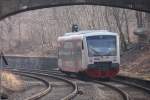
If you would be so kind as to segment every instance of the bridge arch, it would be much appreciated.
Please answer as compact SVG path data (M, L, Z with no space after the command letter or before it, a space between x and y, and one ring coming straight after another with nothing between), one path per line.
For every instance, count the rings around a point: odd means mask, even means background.
M132 9L140 11L150 12L150 0L0 0L0 20L1 20L7 17L18 13L27 11L32 10L46 8L61 6L78 5L98 5L105 6L116 7L123 8Z

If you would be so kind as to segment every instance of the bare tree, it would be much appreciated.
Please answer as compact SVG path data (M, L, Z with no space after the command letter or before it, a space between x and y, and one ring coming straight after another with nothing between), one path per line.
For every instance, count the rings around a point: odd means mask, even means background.
M123 11L123 12L125 19L125 23L127 36L128 43L130 43L130 38L129 29L129 25L128 16L127 18L128 10L127 12L124 8Z
M137 21L137 27L143 27L144 23L142 22L144 21L143 18L143 13L141 12L136 11L135 14Z
M148 13L145 14L146 20L146 27L149 31L150 29L149 30L150 25L150 14Z
M111 32L112 30L109 18L110 14L109 10L110 11L111 10L107 7L105 7L105 19L108 26L108 28Z
M126 43L124 34L122 28L122 21L120 17L120 12L121 14L120 9L114 8L112 10L114 18L116 22L117 28L120 34L121 46L122 49L125 50L127 49L127 44ZM121 15L122 17L122 14Z

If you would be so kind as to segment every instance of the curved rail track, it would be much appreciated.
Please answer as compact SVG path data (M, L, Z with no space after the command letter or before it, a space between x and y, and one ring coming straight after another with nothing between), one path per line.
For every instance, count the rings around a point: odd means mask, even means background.
M26 71L19 70L15 69L3 69L6 70L10 70L16 73L18 73L22 75L29 76L29 77L38 79L44 82L45 82L48 87L45 91L41 91L41 92L34 95L33 96L26 99L24 100L36 100L42 97L50 92L51 88L50 83L49 85L49 81L42 79L38 77L32 76L32 73L34 75L52 78L59 80L60 80L67 83L73 87L73 91L64 97L59 99L62 100L69 100L75 97L78 92L78 88L77 84L65 78L51 74L49 74L38 72L31 72L26 70Z
M111 79L110 83L108 84L115 84L116 87L118 87L124 91L128 93L130 100L149 100L150 96L150 89L137 84L134 84L134 83L121 80L117 79ZM123 86L120 86L121 85Z
M51 91L51 85L48 81L43 79L38 76L32 75L33 74L22 73L18 71L14 73L17 74L28 77L38 80L42 81L46 86L47 88L46 89L31 96L28 96L30 97L23 99L26 100L35 100L42 97Z
M140 85L134 84L131 82L127 82L122 80L114 79L116 78L112 79L108 82L105 82L97 80L89 80L89 82L91 82L103 85L107 87L111 88L111 89L116 91L122 96L123 100L134 100L139 99L137 98L135 98L137 99L133 98L137 96L133 94L135 93L131 94L133 93L128 93L130 92L130 88L136 89L134 90L137 91L137 90L141 92L141 91L147 94L149 94L149 98L150 97L150 89L142 86ZM60 72L56 70L49 71L45 70L33 69L32 71L45 73L45 75L47 75L51 74L55 76L64 77L68 78L67 76ZM126 89L120 87L119 85L123 85L127 87ZM144 98L147 98L147 99L141 99L139 98L140 100L148 100L148 99L147 97ZM146 95L140 94L144 96ZM77 91L76 92L77 94Z
M100 81L94 80L92 80L92 82L100 84L108 87L116 91L121 94L121 95L123 99L124 100L130 100L129 97L129 95L125 92L119 88L118 88L114 86Z
M129 100L129 97L127 93L118 88L111 85L107 84L106 83L94 80L90 80L94 83L95 83L103 85L107 87L111 88L111 89L116 91L122 96L123 100ZM56 76L67 77L68 78L66 75L61 73L56 70L49 71L45 70L40 70L36 69L32 71L34 71L43 72L47 74L51 73L52 74Z
M123 100L129 100L129 97L127 93L118 88L111 85L107 84L106 83L94 80L88 80L91 82L103 85L104 86L108 87L115 91L116 91L122 96ZM57 76L65 77L68 78L65 74L58 72L60 71L55 70L49 71L45 70L33 69L31 70L37 72L41 73L45 73L47 75L51 74ZM19 70L23 70L25 69L21 69ZM33 71L32 73L34 73ZM66 100L68 100L67 98Z
M97 83L103 85L112 89L116 91L122 95L123 99L124 100L138 100L136 99L144 100L148 100L148 96L150 99L150 89L146 87L136 84L133 83L129 81L129 82L121 80L115 78L113 79L112 79L108 82L104 82L96 80L88 80L94 83ZM41 70L37 70L40 71L47 73L51 72L52 73L55 75L64 76L62 77L66 77L68 76L64 75L56 70L51 71ZM136 91L138 93L138 92L142 94L138 94L141 95L142 96L138 98L138 96L131 92L129 91ZM120 87L119 85L123 85L123 87L128 87L125 89ZM111 83L114 82L115 82L115 85Z
M106 84L106 83L95 80L88 80L91 82L103 85L104 86L108 87L113 90L117 92L122 96L123 100L129 100L129 97L127 93L118 88L113 86L113 85ZM65 74L61 73L56 70L49 71L43 70L35 70L40 72L42 72L40 71L47 73L47 74L51 72L52 73L54 74L52 75L62 76L63 77L67 77L68 78Z

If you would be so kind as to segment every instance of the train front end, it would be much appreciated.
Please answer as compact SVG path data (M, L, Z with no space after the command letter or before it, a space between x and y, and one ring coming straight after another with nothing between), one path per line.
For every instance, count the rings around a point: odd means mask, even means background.
M87 49L87 62L88 62L86 66L88 66L87 67L86 71L85 71L87 75L93 78L111 78L115 76L119 72L120 58L119 39L118 34L113 33L109 33L106 35L107 34L95 35L88 36L86 37Z

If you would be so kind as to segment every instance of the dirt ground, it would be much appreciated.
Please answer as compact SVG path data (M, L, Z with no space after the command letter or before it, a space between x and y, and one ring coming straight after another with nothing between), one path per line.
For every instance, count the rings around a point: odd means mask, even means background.
M120 74L121 74L133 77L137 77L145 79L150 80L150 49L144 49L142 50L138 49L134 49L136 50L132 50L125 53L121 56L121 61Z

